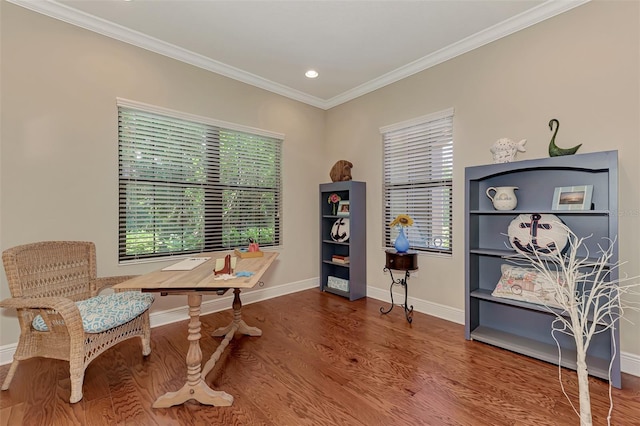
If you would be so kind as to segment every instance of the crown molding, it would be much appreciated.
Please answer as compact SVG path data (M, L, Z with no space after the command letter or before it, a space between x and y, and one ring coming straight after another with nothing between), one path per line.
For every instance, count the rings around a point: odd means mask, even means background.
M16 5L106 36L180 61L315 107L327 110L405 78L521 30L586 3L591 0L551 0L453 44L327 100L316 97L209 58L155 38L69 7L53 0L46 1L30 0L5 0Z
M420 72L514 33L591 1L592 0L550 0L538 6L470 36L433 53L354 88L330 99L325 102L325 109L329 109Z
M37 0L5 0L11 3L56 19L150 51L233 79L319 108L324 108L326 102L321 99L228 65L139 32L72 8L52 0L47 1Z

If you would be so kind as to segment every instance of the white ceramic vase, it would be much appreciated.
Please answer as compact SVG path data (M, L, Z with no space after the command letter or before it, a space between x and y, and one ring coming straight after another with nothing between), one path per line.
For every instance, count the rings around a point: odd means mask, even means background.
M517 204L517 199L515 194L515 190L519 187L509 186L502 186L500 187L490 187L486 190L486 194L491 200L495 209L498 210L512 210L516 208ZM494 192L493 197L491 194L492 190Z

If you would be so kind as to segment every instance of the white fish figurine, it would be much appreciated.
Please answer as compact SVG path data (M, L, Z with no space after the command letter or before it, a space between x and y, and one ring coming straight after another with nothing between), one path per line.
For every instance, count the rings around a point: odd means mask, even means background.
M490 149L493 156L493 163L505 163L514 161L516 156L517 152L526 152L524 146L527 140L523 138L520 142L516 142L508 138L501 138L494 143Z

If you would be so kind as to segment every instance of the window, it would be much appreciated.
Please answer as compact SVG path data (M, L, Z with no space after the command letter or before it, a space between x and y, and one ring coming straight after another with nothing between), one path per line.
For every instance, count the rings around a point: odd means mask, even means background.
M119 260L122 261L228 249L247 245L250 237L264 246L281 245L281 152L283 137L269 132L251 129L118 99L119 181Z
M384 127L379 130L383 136L384 156L384 246L391 247L398 233L398 229L391 229L388 225L398 214L408 214L414 221L413 226L406 229L411 248L415 250L450 254L452 250L452 185L453 163L453 109L444 111L405 122Z

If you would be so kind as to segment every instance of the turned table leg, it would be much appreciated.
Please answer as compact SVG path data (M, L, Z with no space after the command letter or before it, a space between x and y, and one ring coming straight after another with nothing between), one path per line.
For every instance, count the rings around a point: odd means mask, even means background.
M259 328L248 326L241 317L241 312L242 304L240 298L240 289L236 288L234 290L234 297L232 305L233 311L233 321L228 325L217 329L211 334L215 337L225 336L234 326L241 334L252 336L261 336L262 332Z
M186 359L187 369L187 379L185 385L179 390L175 392L169 392L157 399L153 405L154 408L165 408L184 403L188 400L193 399L203 404L218 406L230 406L233 402L233 397L225 392L212 390L204 381L201 369L202 354L199 341L201 337L201 323L199 319L201 310L202 295L195 293L189 293L188 298L190 320L188 327L189 332L188 337L189 343L189 347Z
M262 331L256 327L249 326L242 320L241 313L242 304L240 298L240 289L236 288L234 290L234 297L232 305L233 311L233 319L231 323L226 326L216 329L212 334L212 336L217 337L225 336L217 349L212 355L203 368L202 374L204 378L211 371L231 340L232 340L236 332L246 335L253 336L262 336Z

